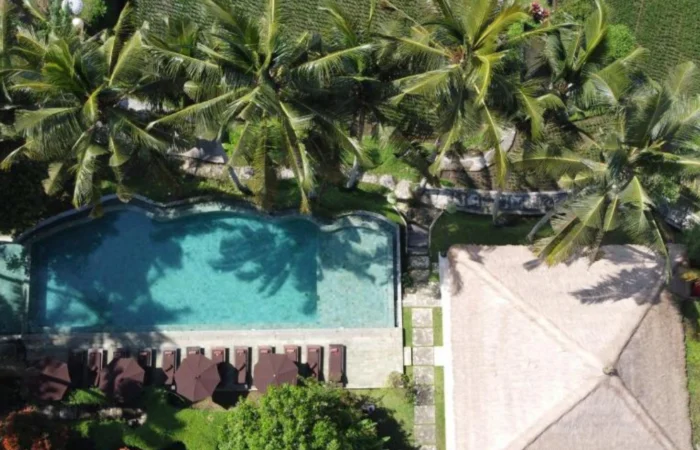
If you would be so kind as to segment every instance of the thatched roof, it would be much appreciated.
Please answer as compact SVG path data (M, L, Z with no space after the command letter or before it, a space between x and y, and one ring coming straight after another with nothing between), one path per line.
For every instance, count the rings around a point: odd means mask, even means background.
M680 316L663 286L663 263L641 248L628 246L606 246L604 258L590 266L587 258L551 268L540 265L526 247L489 247L467 246L450 249L445 301L447 366L446 371L447 431L449 448L462 450L515 449L557 450L562 449L692 449L686 383L683 332Z

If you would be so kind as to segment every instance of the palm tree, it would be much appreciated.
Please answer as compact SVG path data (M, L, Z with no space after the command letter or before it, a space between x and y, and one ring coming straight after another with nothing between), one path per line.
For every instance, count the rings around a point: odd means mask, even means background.
M361 153L357 142L351 138L326 100L332 93L329 85L331 77L342 70L348 62L371 49L370 44L360 44L328 53L324 52L318 35L306 33L296 39L283 35L278 0L269 0L266 11L261 20L257 20L239 11L230 9L218 0L205 0L204 4L215 24L197 45L196 52L193 56L152 47L152 55L171 73L185 71L189 79L184 88L194 103L151 123L149 127L177 124L197 134L214 133L220 140L235 129L239 135L230 159L232 163L242 157L256 170L253 189L264 206L273 200L277 168L284 166L292 170L299 186L302 212L310 211L309 197L316 184L315 165L325 149L339 149L359 157Z
M575 191L567 203L558 207L551 221L554 232L553 236L538 241L535 247L537 254L549 264L561 263L580 251L588 253L593 260L598 257L601 244L606 236L619 228L633 242L645 245L668 258L668 251L657 207L663 195L656 182L660 176L669 183L693 187L700 173L700 99L689 94L696 70L694 63L685 63L671 70L666 81L661 84L651 81L635 90L611 117L610 124L591 139L584 134L584 144L574 152L543 146L537 151L524 157L523 165L540 168L550 174L566 180Z
M61 36L50 33L42 37L27 28L17 31L17 44L12 49L12 69L9 74L10 90L28 96L34 103L33 107L23 107L17 111L15 127L25 138L24 144L12 152L2 163L5 168L21 157L49 162L49 177L45 182L46 193L55 194L72 182L72 199L76 207L90 204L98 207L101 194L100 181L111 175L117 181L119 194L129 195L122 178L126 170L135 165L142 164L154 169L165 169L164 152L171 144L162 136L146 130L144 120L149 115L147 111L135 112L124 106L129 98L142 98L141 88L147 81L143 69L147 64L142 51L142 39L139 31L133 32L129 17L131 9L126 5L114 29L88 39L74 32Z
M383 38L389 42L399 57L409 59L413 67L420 68L419 72L396 80L400 93L392 99L396 105L406 97L416 95L428 99L429 104L435 105L438 121L438 135L437 156L431 168L434 173L439 172L442 159L447 152L460 149L465 138L479 132L485 137L484 144L493 149L495 174L494 183L497 192L492 213L495 219L499 213L500 191L506 187L511 162L501 144L501 129L517 122L529 124L532 138L541 138L544 122L543 115L546 110L563 106L556 96L544 92L543 85L524 76L519 60L523 46L531 38L568 25L543 25L528 31L512 32L514 26L522 25L530 19L529 11L520 2L509 0L476 0L472 2L452 2L448 0L432 0L433 9L437 14L422 23L403 13L408 29L402 34L382 34ZM401 12L395 5L387 2L394 9Z
M592 14L588 16L582 27L563 27L547 35L542 57L551 75L551 89L567 102L569 113L573 118L604 114L612 107L616 107L639 71L640 65L648 53L646 49L640 47L621 59L610 61L607 53L608 45L609 15L607 6L600 0L595 0L595 7Z

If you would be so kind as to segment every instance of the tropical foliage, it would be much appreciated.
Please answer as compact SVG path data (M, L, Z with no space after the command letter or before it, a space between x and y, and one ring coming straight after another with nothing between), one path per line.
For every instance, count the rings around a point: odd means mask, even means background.
M314 200L343 186L354 187L362 170L416 181L426 176L437 184L445 156L473 152L490 153L492 187L500 193L515 176L572 189L571 201L541 220L536 229L551 219L555 234L537 245L538 253L550 263L561 262L583 248L594 257L611 232L667 253L658 205L684 197L693 201L697 195L698 100L691 96L694 65L679 65L664 84L649 80L642 71L649 52L636 46L630 31L610 23L610 14L602 0L591 1L587 14L552 14L540 5L514 0L434 0L419 4L374 0L356 11L329 0L320 2L317 13L324 30L288 29L290 8L279 0L268 0L261 15L230 0L204 0L198 4L198 22L182 17L146 24L138 23L127 5L115 27L93 34L71 28L67 15L54 5L47 16L30 5L17 9L0 2L0 78L3 88L3 138L21 144L4 159L3 168L33 160L49 165L49 177L43 184L50 195L69 191L74 205L99 205L103 185L115 186L124 199L151 174L170 174L165 155L193 145L196 138L226 142L231 173L239 191L252 194L261 207L270 208L278 198L281 174L293 174L302 212L323 204ZM240 166L251 166L253 178L245 182L234 175ZM509 154L503 136L514 134L517 150Z
M616 229L620 229L635 242L647 244L659 253L668 256L662 225L656 206L663 197L663 191L655 191L655 179L660 177L693 193L696 188L694 182L700 172L700 99L688 95L688 89L692 85L696 69L695 64L687 63L673 69L664 83L650 82L636 88L608 118L609 124L595 136L586 138L578 152L549 148L543 148L523 160L528 164L535 164L555 175L565 177L575 186L576 194L553 219L554 235L540 241L537 246L538 254L551 264L564 261L582 248L589 250L591 258L596 259L603 239Z
M379 450L383 448L385 439L378 437L375 423L362 412L360 399L345 390L338 389L319 384L312 384L305 386L283 385L279 387L272 387L265 396L256 401L246 400L227 415L226 421L219 435L219 449L224 450L261 450L269 448L284 450L294 450L302 448L312 450L324 450L328 449L341 450Z

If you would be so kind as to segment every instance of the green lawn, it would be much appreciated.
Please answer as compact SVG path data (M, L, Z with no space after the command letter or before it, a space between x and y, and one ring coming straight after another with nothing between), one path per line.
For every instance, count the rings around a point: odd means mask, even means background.
M442 308L433 308L433 319L434 341L434 346L443 346L443 312Z
M623 23L629 26L635 35L639 44L649 50L650 54L646 63L651 75L658 80L663 79L668 72L669 68L683 62L691 60L700 65L700 40L697 36L700 31L700 23L697 19L700 15L700 1L694 0L680 0L672 3L665 0L608 0L608 4L612 7L612 22Z
M168 400L168 393L161 390L149 390L145 395L143 406L147 413L147 420L144 426L133 428L128 427L124 422L112 421L83 421L76 424L76 429L83 437L88 437L95 442L97 448L106 450L117 449L123 444L145 450L160 450L166 446L178 442L183 443L187 449L215 450L216 446L218 430L223 423L224 413L217 411L207 411L188 408L180 409L171 405Z
M686 331L686 366L688 381L688 389L690 397L690 411L691 423L693 431L693 444L697 446L700 445L700 337L698 333L700 329L700 314L697 303L684 301L681 304L681 309L684 316L684 323Z
M403 332L404 340L404 346L412 346L412 333L413 329L412 324L412 319L411 308L403 308L402 311Z
M453 214L445 213L439 218L433 229L431 236L431 256L436 259L439 252L446 251L453 245L458 244L499 245L526 245L526 237L539 218L514 217L510 225L497 227L493 225L491 216L479 215L458 212ZM542 229L538 236L548 233L551 229L547 226Z
M436 419L436 430L437 428L436 441L438 450L445 450L446 446L445 427L445 402L444 379L444 367L439 367L435 366L435 397Z
M390 437L388 444L388 448L395 450L412 450L411 435L413 428L414 411L412 403L407 400L404 390L400 389L386 388L384 389L365 389L351 390L355 394L368 397L372 399L376 402L379 409L375 414L375 418L378 422L378 431L380 435Z

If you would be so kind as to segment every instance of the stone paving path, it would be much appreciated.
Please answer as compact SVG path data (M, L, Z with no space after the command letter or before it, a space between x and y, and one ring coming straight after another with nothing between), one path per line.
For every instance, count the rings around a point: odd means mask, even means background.
M414 437L421 450L436 450L436 421L435 398L435 356L433 318L433 308L412 308L411 312L413 328L412 343L412 356L413 374L417 392L414 410Z

